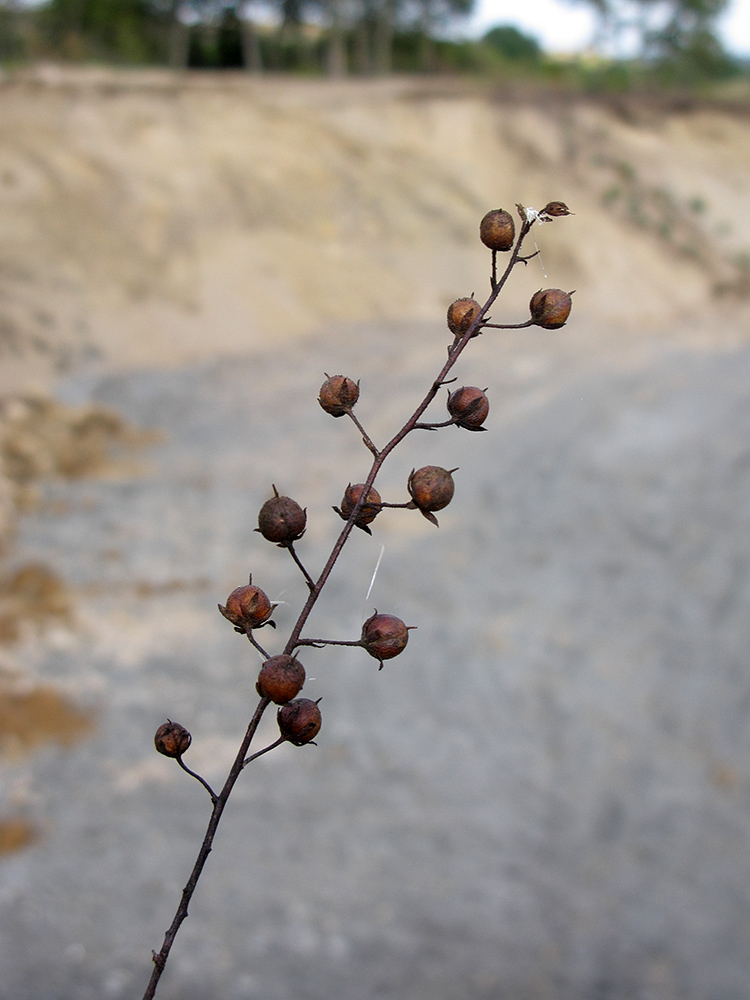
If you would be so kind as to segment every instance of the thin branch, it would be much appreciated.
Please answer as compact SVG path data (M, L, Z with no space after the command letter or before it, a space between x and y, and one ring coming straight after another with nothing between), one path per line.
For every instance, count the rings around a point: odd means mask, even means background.
M355 424L362 435L362 440L377 460L379 453L377 448L369 436L365 431L363 427L353 411L350 408L345 411Z
M523 263L525 265L531 260L541 253L538 248L535 252L526 256L519 256L518 262Z
M201 783L208 792L214 805L216 804L217 796L209 784L197 773L188 768L181 757L176 757L177 762L182 769Z
M265 710L271 702L268 698L262 697L249 724L241 745L228 775L224 786L215 801L205 835L199 853L188 881L183 890L179 904L172 923L166 933L160 953L153 952L154 969L142 1000L152 1000L165 966L176 935L181 925L188 915L188 908L199 879L212 848L214 837L225 806L231 792L242 770L247 752Z
M451 418L445 421L436 423L418 423L414 425L414 429L435 430L444 427L456 424L457 422L455 418ZM491 324L485 324L486 326Z
M524 322L513 324L500 324L488 322L483 324L483 328L508 329L521 329L530 327L535 325L535 320L530 319Z
M247 637L250 642L261 654L266 660L270 658L270 654L259 644L252 634L252 631L248 631L245 633Z
M281 735L275 742L246 758L243 762L243 768L249 764L252 761L272 750L284 743L287 742L287 738Z
M314 589L315 584L312 578L300 560L292 542L291 542L284 546L284 547L288 549L294 561L302 573L310 589Z
M328 645L351 646L362 646L362 640L340 640L318 639L301 639L297 641L296 646L310 646L316 648L322 648Z

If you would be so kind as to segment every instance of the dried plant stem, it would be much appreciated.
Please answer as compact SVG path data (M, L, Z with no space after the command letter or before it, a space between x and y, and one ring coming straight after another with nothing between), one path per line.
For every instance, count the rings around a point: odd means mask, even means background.
M300 639L301 633L339 557L380 470L389 455L412 430L431 426L418 423L420 418L447 380L447 376L471 339L479 334L483 327L516 328L531 326L530 322L503 327L485 322L485 316L502 290L514 266L529 260L520 255L521 246L532 225L530 221L524 221L505 270L498 280L496 273L496 255L493 251L490 295L469 327L449 348L448 357L423 399L403 426L382 449L378 450L350 410L350 416L362 435L364 443L373 455L373 461L362 491L333 547L328 559L316 582L306 571L291 545L286 546L305 578L310 592L284 648L284 653L290 655L300 646L315 646L322 642L328 645L362 645L358 642ZM281 739L253 755L246 755L263 714L270 703L269 698L261 697L221 792L217 796L202 778L190 771L207 789L212 797L213 807L206 832L190 877L184 889L173 921L166 933L161 950L153 953L154 970L142 1000L152 1000L178 930L188 914L188 907L212 847L215 834L229 796L245 765L286 741ZM248 639L265 658L270 657L249 631ZM381 506L407 506L403 504L384 504Z
M268 659L270 655L260 644L253 636L252 632L247 632L247 637L253 646L260 652L264 659Z
M208 792L213 804L215 805L218 797L206 780L204 778L186 766L181 756L176 758L178 764L183 770L201 783Z
M444 427L454 425L457 423L456 418L451 418L442 422L428 423L419 423L415 424L414 429L435 430Z
M513 324L499 324L488 322L484 324L484 328L507 329L523 329L534 325L534 320L532 319L524 322Z
M347 414L352 420L360 432L364 443L376 458L377 458L379 454L378 450L356 416L351 409L347 410Z
M261 750L256 752L245 759L243 763L243 767L245 766L257 758L274 749L286 741L285 737L281 736L271 744Z
M297 647L307 646L315 648L322 648L328 645L351 646L363 646L362 640L340 640L318 639L306 639L299 639L297 643Z
M315 584L312 578L300 560L292 543L290 543L285 546L288 550L294 561L302 573L310 589L314 590Z
M212 848L214 837L225 806L233 788L244 766L246 754L265 710L270 703L269 699L261 698L247 729L241 745L222 789L214 803L207 829L191 874L182 892L181 899L172 923L167 931L160 951L153 953L154 968L147 988L143 996L143 1000L152 1000L166 963L173 943L180 926L188 915L188 908L199 879Z
M526 221L522 227L512 254L505 271L499 280L492 279L491 294L465 333L455 342L444 365L422 401L403 426L375 457L360 496L353 508L348 520L335 544L327 562L305 604L284 650L286 654L291 654L298 644L300 634L355 524L356 519L381 468L388 456L410 431L417 427L419 419L445 383L446 377L471 339L480 332L486 314L499 295L515 265L524 259L520 257L520 247L532 224Z

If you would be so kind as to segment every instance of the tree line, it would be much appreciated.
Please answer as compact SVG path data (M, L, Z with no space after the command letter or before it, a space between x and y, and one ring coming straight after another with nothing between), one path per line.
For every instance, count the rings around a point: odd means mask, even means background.
M339 76L347 74L384 75L392 72L491 71L500 67L542 71L545 56L535 39L511 26L496 26L477 41L461 41L457 36L475 6L475 0L46 0L32 7L24 0L0 0L0 59L5 61L46 58L77 62L98 61L129 65L163 65L178 68L232 68L255 72L293 72ZM596 14L597 32L593 43L603 51L616 51L619 39L629 41L629 57L613 61L669 71L675 79L706 78L727 75L737 69L719 42L715 26L730 0L569 0L588 5Z

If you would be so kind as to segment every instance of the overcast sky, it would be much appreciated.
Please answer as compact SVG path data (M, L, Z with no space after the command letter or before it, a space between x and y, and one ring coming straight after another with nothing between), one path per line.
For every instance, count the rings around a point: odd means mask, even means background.
M588 4L562 0L526 0L525 4L514 0L477 0L477 11L469 23L467 33L473 36L479 35L495 24L513 24L523 31L536 37L547 52L575 52L585 48L592 35L593 21ZM731 0L729 8L720 23L720 35L728 50L739 55L750 56L750 0Z

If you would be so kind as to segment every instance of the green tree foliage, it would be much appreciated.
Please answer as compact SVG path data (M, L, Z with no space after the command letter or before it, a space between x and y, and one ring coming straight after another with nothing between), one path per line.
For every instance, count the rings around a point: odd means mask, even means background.
M163 53L169 20L169 10L147 0L51 0L38 10L38 22L43 37L51 48L64 57L74 59L100 58L127 63L145 63L159 61Z
M724 50L715 32L715 22L728 4L728 0L680 0L672 5L667 20L655 30L646 33L644 40L647 54L653 54L662 68L662 72L671 73L677 82L689 81L692 76L709 78L727 75L736 69L734 62Z
M254 0L44 0L33 14L42 42L40 54L76 61L95 60L129 64L157 63L198 68L239 68L341 75L349 71L362 74L387 73L393 70L433 70L445 65L445 46L435 40L435 35L470 13L476 0L271 0L263 5L276 14L278 28L258 30L253 22ZM10 45L11 31L7 29L6 59L19 47Z
M12 0L0 0L0 59L7 61L12 61L24 58L27 53L29 36L33 33L32 17L31 13Z
M533 62L538 60L541 56L541 47L535 38L510 25L499 25L490 29L483 37L482 41L498 52L507 60Z
M503 77L532 75L586 89L627 90L634 86L692 84L730 75L736 68L716 37L716 21L730 0L570 0L587 3L596 11L599 24L598 39L604 51L616 51L620 40L637 41L638 57L603 61L595 66L546 60L536 39L509 25L495 25L480 42L451 40L448 32L471 13L475 0L262 0L264 11L276 11L276 27L253 23L261 0L45 0L33 7L25 0L0 0L0 58L7 61L39 56L75 60L94 60L125 64L157 64L212 69L238 69L338 76L348 73L367 75L395 72L467 72Z
M696 79L726 75L735 69L735 63L724 50L716 34L716 21L729 5L729 0L583 0L596 11L598 26L596 42L600 45L617 49L623 38L635 43L639 57L650 64L666 79L670 77L676 81L689 82Z

